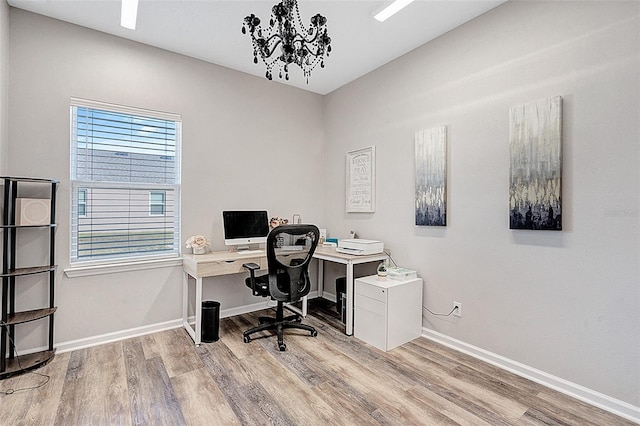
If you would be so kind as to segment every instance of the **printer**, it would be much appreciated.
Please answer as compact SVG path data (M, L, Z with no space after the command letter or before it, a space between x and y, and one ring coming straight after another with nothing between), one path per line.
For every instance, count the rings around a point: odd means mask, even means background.
M362 239L339 239L336 251L342 253L357 255L368 255L383 253L383 242L379 241Z

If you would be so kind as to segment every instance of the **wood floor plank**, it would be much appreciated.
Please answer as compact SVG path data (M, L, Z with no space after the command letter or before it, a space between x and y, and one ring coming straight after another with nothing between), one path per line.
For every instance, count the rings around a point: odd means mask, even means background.
M186 424L179 405L176 400L166 369L160 357L155 357L148 360L145 357L142 342L138 340L123 341L123 347L128 383L128 391L130 404L132 423L136 425L152 424L157 425L167 425Z
M457 403L455 399L445 398L438 393L424 386L417 386L407 391L407 397L414 398L424 405L429 407L456 424L470 426L493 426L498 423L491 418L486 421L483 415L478 415L478 410L470 409L466 404L462 405Z
M159 356L161 356L160 352L160 348L156 340L157 333L145 335L138 337L142 346L145 358L150 359Z
M131 425L131 420L125 368L122 350L122 342L116 342L111 344L74 351L71 356L56 417L55 424L76 424L109 425L114 424Z
M244 369L240 361L236 356L236 352L232 350L226 345L220 341L215 343L203 344L196 350L204 366L220 387L225 389L248 385L252 380L250 374ZM260 348L253 348L253 356L258 354L264 349ZM246 355L243 359L248 358Z
M255 348L244 343L243 338L243 331L253 327L256 323L253 317L249 317L242 315L223 319L221 322L220 340L232 351L237 359L242 359L246 357L251 356Z
M171 330L163 331L155 334L156 349L162 359L170 378L188 372L203 368L202 362L192 348L193 342L188 335L183 329L173 329Z
M225 396L215 383L205 368L185 373L171 379L172 384L181 407L181 410L188 425L200 425L204 426L215 425L240 425L240 422L227 402Z

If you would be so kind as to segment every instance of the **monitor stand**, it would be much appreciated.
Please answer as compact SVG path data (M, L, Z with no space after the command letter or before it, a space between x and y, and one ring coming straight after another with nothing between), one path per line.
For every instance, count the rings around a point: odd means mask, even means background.
M228 251L235 252L251 252L256 251L260 249L259 244L251 244L247 245L230 246Z

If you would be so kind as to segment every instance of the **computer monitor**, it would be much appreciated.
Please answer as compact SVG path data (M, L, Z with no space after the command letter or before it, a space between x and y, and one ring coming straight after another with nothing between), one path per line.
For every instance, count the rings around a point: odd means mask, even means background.
M223 221L225 245L230 246L247 246L250 244L266 243L266 238L269 232L269 224L267 211L223 211Z

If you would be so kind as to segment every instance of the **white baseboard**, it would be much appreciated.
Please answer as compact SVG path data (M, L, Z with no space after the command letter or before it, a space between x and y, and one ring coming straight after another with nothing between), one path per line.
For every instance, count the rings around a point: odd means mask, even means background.
M64 342L56 343L55 347L58 353L62 353L74 350L95 346L144 335L167 330L180 327L182 326L182 319L178 319L169 321L115 332Z
M56 353L62 353L100 345L167 330L182 327L182 318L164 322L120 331L64 342L55 343ZM254 304L221 310L220 317L224 318L256 311L275 306L275 302L266 299ZM41 351L47 349L45 347L24 351L24 354ZM311 299L317 297L317 291L309 293L308 298ZM194 322L196 318L192 317L188 320Z
M612 413L636 423L640 423L640 407L621 401L585 387L547 373L469 344L450 337L430 329L423 327L423 337L429 339L493 365L530 380Z

